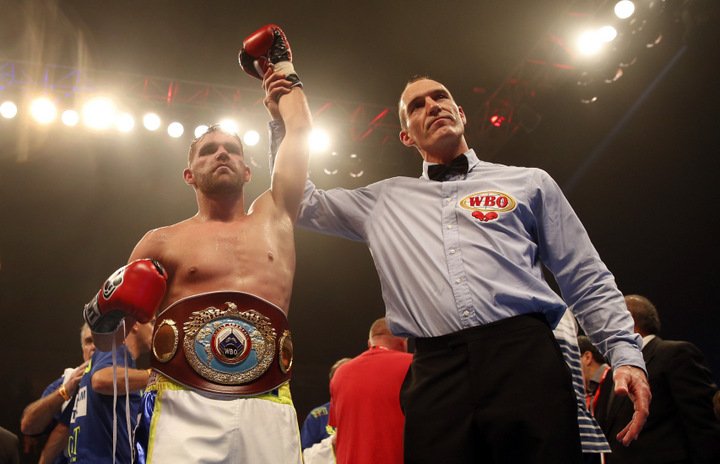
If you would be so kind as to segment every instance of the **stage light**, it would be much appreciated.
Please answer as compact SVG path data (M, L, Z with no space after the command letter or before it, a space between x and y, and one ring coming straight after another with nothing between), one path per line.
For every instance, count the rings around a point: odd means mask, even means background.
M65 110L61 115L61 120L63 124L69 127L74 127L79 123L80 117L77 111L73 110Z
M337 152L331 152L330 155L326 161L324 166L323 171L326 175L335 175L339 172L340 158Z
M362 159L355 153L351 153L349 156L349 173L350 177L355 178L359 178L364 174L364 170L362 166Z
M147 130L151 131L155 131L160 128L161 122L161 118L155 113L151 112L147 113L143 116L143 125Z
M599 35L598 30L589 30L580 34L576 43L577 50L583 55L590 56L598 53L601 49L604 42Z
M316 128L311 131L308 138L310 151L313 153L318 153L326 151L330 145L330 138L327 132L322 129Z
M581 103L589 105L598 101L598 82L587 72L583 72L579 77L577 83L578 98Z
M618 65L614 65L616 66L611 66L607 68L603 76L603 80L606 84L610 84L620 79L624 74L623 68Z
M647 41L645 45L646 48L652 48L656 46L662 42L663 37L661 33L657 33L659 34L653 39Z
M258 144L260 139L260 136L258 132L254 130L250 130L246 132L245 133L243 137L243 143L248 146L254 146Z
M0 116L6 119L10 119L14 118L17 114L18 109L16 104L11 101L4 101L0 106Z
M39 97L32 101L30 107L30 111L31 115L35 121L41 124L48 124L55 120L57 113L56 105L47 97Z
M498 114L493 114L489 119L490 123L495 127L500 127L507 121L506 117Z
M616 16L620 19L626 19L633 15L635 10L635 6L633 2L629 0L621 0L615 4L614 8L614 12Z
M195 128L194 133L195 138L198 138L204 134L205 134L209 127L206 125L200 125Z
M611 42L617 37L618 33L614 27L610 25L600 27L597 31L598 36L601 41L607 43Z
M169 136L173 138L178 138L182 136L184 132L184 127L181 123L177 122L172 122L172 123L168 125L167 131Z
M231 119L224 119L219 122L220 127L223 131L234 134L238 134L239 130L239 126L237 122Z
M116 110L114 104L109 98L103 97L97 97L90 100L83 105L82 114L82 118L85 125L91 129L100 130L106 129L112 125L115 119Z
M135 125L135 121L133 116L128 113L122 113L117 116L115 123L116 128L121 132L126 133L132 131Z

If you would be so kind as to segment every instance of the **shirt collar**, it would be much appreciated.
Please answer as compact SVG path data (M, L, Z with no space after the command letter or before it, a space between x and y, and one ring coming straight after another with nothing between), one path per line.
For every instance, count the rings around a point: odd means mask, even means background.
M464 153L468 160L468 173L472 172L472 171L480 162L479 158L478 158L473 149L470 149ZM423 171L421 177L425 179L425 180L429 180L428 173L428 166L438 164L440 163L428 163L427 161L423 161Z

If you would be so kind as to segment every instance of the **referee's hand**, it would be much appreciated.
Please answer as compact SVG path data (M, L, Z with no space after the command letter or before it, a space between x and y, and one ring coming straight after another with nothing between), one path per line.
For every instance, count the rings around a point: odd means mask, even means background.
M633 441L637 439L639 434L646 422L649 412L649 407L651 399L651 392L645 372L640 368L628 365L623 365L614 370L613 378L615 386L614 394L620 396L628 396L633 403L634 411L631 421L618 433L617 438L624 446L628 446Z

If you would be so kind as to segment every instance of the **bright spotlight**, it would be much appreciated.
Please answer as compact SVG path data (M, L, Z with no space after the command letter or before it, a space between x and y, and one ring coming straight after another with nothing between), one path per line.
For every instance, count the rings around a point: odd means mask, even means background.
M100 130L109 128L115 120L116 109L114 104L109 98L103 97L98 97L90 100L83 106L82 113L82 118L85 125L92 129Z
M219 122L220 127L223 131L228 133L237 134L239 131L239 127L238 123L233 120L229 119L224 119Z
M161 120L159 116L155 113L149 112L151 113L146 113L143 117L143 125L147 130L151 131L155 131L159 128L161 124Z
M41 124L48 124L55 120L57 113L56 105L47 97L40 97L32 101L30 108L31 117Z
M254 146L258 144L260 139L260 135L257 131L253 130L246 131L243 137L243 143L248 146Z
M633 2L629 0L622 0L617 2L614 8L614 12L616 16L620 19L626 19L633 15L635 10L635 6Z
M588 56L596 54L600 51L604 42L601 38L597 30L592 30L583 32L578 38L576 44L578 51L582 54Z
M200 125L195 128L194 133L195 138L199 138L201 136L207 131L209 127L206 125Z
M131 114L127 113L120 113L117 117L115 124L117 129L121 132L125 133L130 132L134 128L135 122L134 118Z
M173 122L168 125L167 132L170 137L174 138L178 138L182 136L184 132L184 128L182 124L178 122Z
M601 41L608 43L613 41L617 37L618 33L614 27L610 25L606 25L598 29L597 33Z
M327 132L318 128L314 128L309 135L309 145L310 151L316 153L325 151L329 148L330 142L330 138Z
M63 124L69 127L74 127L79 123L80 117L77 111L73 110L65 110L61 115L61 120Z
M4 101L0 106L0 114L3 118L10 119L14 118L17 114L17 106L14 102L10 101Z

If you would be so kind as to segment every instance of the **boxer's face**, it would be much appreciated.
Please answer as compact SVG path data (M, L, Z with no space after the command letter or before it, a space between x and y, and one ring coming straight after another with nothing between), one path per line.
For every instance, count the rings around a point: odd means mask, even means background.
M400 134L401 141L407 146L415 146L421 151L432 151L442 146L443 142L455 140L463 136L466 120L462 108L457 105L449 91L440 83L430 79L422 79L411 83L407 86L400 99L400 116L403 129Z
M207 134L198 141L190 160L189 165L184 172L185 182L206 193L230 193L240 191L244 183L250 181L250 170L245 163L242 146L235 136L219 131L215 131Z

